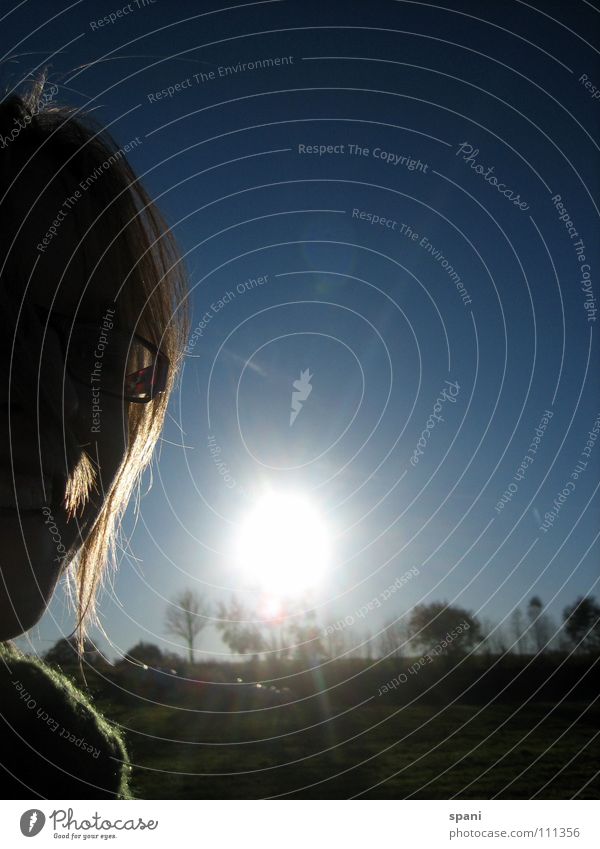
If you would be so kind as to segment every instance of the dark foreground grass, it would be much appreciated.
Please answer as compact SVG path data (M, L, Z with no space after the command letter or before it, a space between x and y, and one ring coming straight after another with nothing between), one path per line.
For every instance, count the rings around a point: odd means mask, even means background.
M139 703L132 707L105 705L109 717L126 728L130 756L135 765L133 787L138 798L208 799L213 798L253 799L283 796L289 798L417 798L506 799L547 798L598 798L600 783L596 773L600 766L600 710L581 703L513 705L496 703L484 708L471 705L398 707L375 701L332 719L326 705L268 709L237 715L216 715Z

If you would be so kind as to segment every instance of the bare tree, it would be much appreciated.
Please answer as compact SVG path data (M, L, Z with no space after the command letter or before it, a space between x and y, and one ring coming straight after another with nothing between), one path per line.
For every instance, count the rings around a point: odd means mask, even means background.
M328 657L334 659L340 658L343 654L346 658L349 651L351 647L348 634L343 630L331 630L327 629L325 633L325 650Z
M210 615L210 606L203 597L190 589L185 589L172 599L167 609L165 618L166 626L168 632L183 639L188 649L190 664L194 661L194 645L198 634L207 626Z
M404 655L406 652L409 639L408 627L406 623L390 619L385 624L384 628L380 633L378 637L378 642L379 656L385 658L398 658Z
M372 632L368 629L365 634L365 644L363 650L363 655L366 660L373 660L373 654L374 640Z
M525 633L526 627L523 613L520 607L516 607L512 612L510 618L510 630L513 641L515 653L521 654L526 653L529 635Z
M507 639L505 635L504 630L499 624L490 619L486 618L481 620L481 629L482 641L479 648L483 654L490 656L504 655L507 651Z
M294 642L294 655L305 662L310 663L324 656L325 651L321 637L321 632L319 628L314 610L305 610L303 616L295 618L290 624L290 633Z
M216 622L216 626L224 643L230 648L233 653L242 655L249 654L259 654L267 648L261 628L262 621L258 617L256 613L246 608L234 595L229 605L222 602L219 605L218 618Z
M536 653L540 653L548 650L553 628L552 623L549 617L544 611L544 604L538 596L533 596L529 602L527 609L527 615L530 622L530 632Z

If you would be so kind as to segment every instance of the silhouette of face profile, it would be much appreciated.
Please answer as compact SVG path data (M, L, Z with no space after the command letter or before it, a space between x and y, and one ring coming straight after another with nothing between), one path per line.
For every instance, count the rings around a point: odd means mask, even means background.
M91 190L82 194L70 211L63 203L77 185L67 178L52 180L49 190L44 191L56 168L49 154L33 157L13 206L21 229L14 244L3 244L1 262L11 253L11 278L3 287L3 299L8 299L11 308L0 316L0 541L0 640L10 639L30 629L44 613L60 575L85 540L102 509L106 495L127 449L128 403L121 398L92 392L92 385L73 378L66 361L77 364L79 375L93 371L97 361L92 355L87 366L74 346L69 348L69 332L74 318L89 327L89 340L105 343L102 370L121 355L112 343L106 321L107 307L115 308L114 326L124 328L130 324L114 301L120 282L116 259L97 224L85 239L85 251L78 246L89 224L102 212ZM94 469L94 484L84 505L76 515L70 517L65 500L68 483L85 467ZM66 317L66 331L48 321L44 311ZM42 241L61 210L64 214L46 246Z

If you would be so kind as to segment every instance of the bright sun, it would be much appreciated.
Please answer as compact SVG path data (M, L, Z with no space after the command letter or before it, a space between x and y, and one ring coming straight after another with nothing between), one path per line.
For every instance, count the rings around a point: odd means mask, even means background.
M253 584L279 596L296 596L317 585L323 578L329 565L330 545L327 529L318 512L309 500L299 495L283 493L268 493L260 498L255 506L242 522L237 539L236 558L247 579Z

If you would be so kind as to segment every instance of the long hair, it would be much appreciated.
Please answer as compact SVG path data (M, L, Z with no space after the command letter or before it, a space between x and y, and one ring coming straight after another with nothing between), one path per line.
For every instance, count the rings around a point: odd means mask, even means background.
M60 193L61 199L76 191L83 181L88 181L72 220L81 237L79 245L73 245L88 272L85 285L91 285L106 273L117 274L121 285L118 305L129 326L163 350L171 364L166 391L147 404L125 403L128 440L125 456L104 498L100 514L80 545L67 573L67 589L77 609L77 636L80 649L91 621L99 625L95 601L108 564L116 565L115 540L121 517L144 468L148 465L164 422L167 404L180 366L189 325L186 276L174 235L132 170L122 149L99 124L73 107L58 105L54 96L48 96L45 77L40 78L23 95L12 94L0 101L0 237L4 244L0 258L0 289L25 288L20 253L36 249L19 241L20 222L15 214L16 200L28 177L28 165L38 157L50 165L48 192ZM73 517L87 501L96 476L92 459L79 448L80 459L67 484L66 504Z

